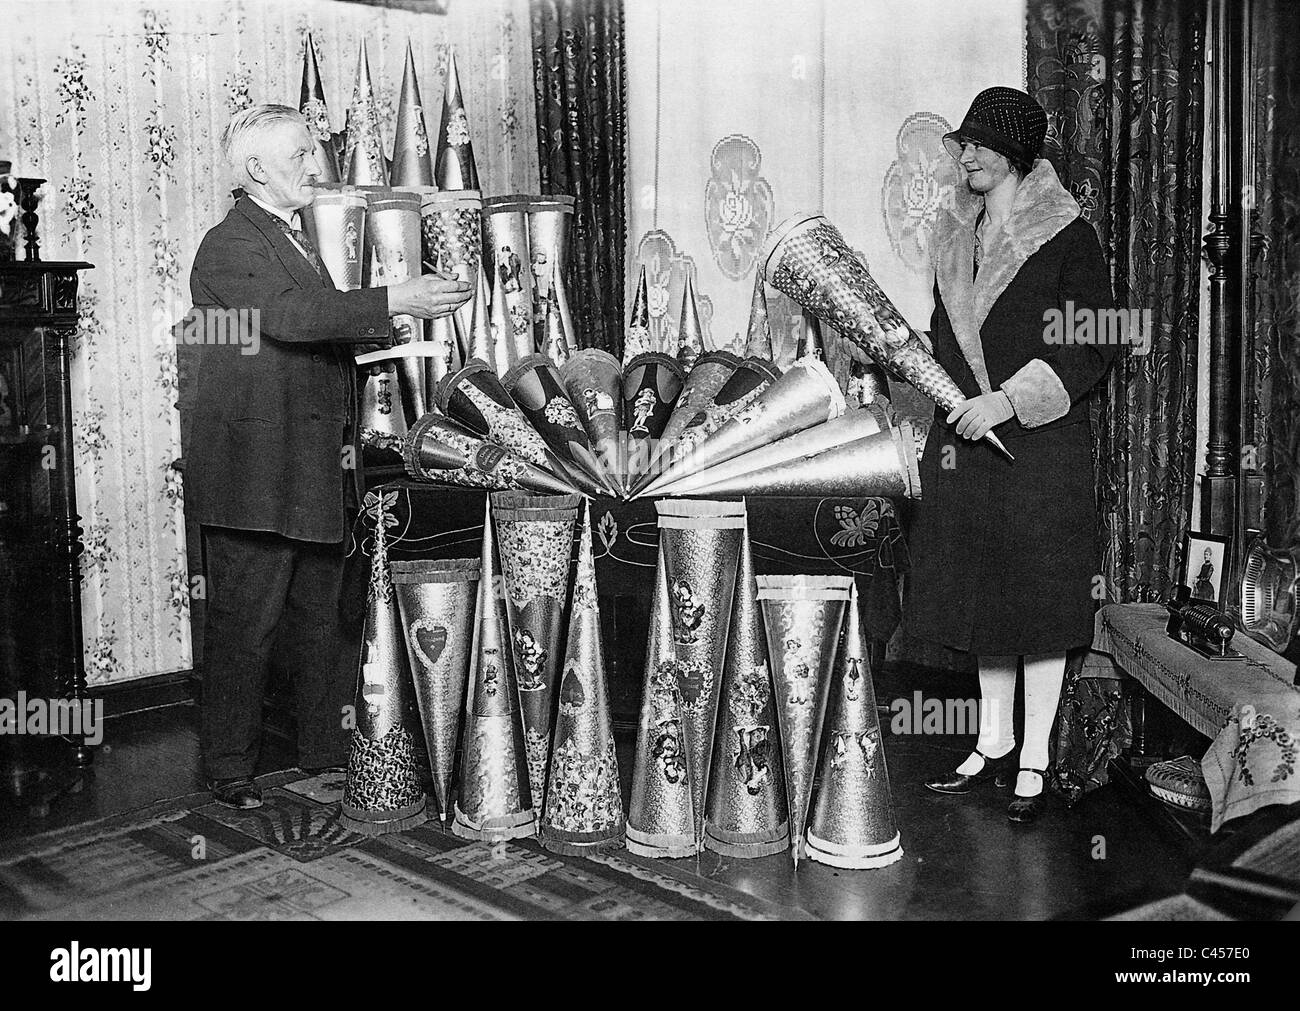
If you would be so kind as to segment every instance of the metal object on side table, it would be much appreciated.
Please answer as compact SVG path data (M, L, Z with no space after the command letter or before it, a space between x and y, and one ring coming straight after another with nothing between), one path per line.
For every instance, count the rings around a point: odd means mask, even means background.
M1228 616L1211 605L1191 599L1190 588L1184 584L1177 587L1174 597L1165 605L1171 614L1166 629L1168 636L1210 660L1228 660L1243 659L1243 654L1228 647L1234 633L1233 622Z
M1300 581L1300 544L1281 549L1269 547L1263 535L1257 535L1250 543L1242 562L1241 579L1236 599L1230 606L1238 627L1249 636L1289 660L1300 660L1300 641L1296 638L1300 627L1300 616L1297 612L1297 585ZM1295 682L1300 684L1300 671Z

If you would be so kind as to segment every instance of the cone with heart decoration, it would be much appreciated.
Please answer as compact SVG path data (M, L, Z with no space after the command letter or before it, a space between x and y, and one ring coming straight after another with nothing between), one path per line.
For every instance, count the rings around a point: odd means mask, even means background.
M900 860L904 851L895 817L869 659L869 646L861 619L856 583L852 592L831 688L831 702L825 728L820 784L806 836L807 855L812 860L833 866L854 869L882 867Z
M590 503L586 503L579 538L577 573L574 581L572 603L544 811L540 828L541 844L549 850L572 855L622 846L625 827L601 639L601 623L591 539Z
M470 682L466 710L462 769L451 831L464 838L499 841L534 835L536 823L529 784L512 649L505 605L496 589L500 576L490 503L486 503Z
M356 726L353 730L340 818L345 829L369 836L411 829L427 820L427 800L421 785L413 738L403 725L411 690L410 677L405 663L403 637L387 559L387 515L382 492L375 496L375 540L372 560L355 709Z
M451 788L473 641L474 619L481 564L477 558L397 560L390 565L429 760L435 796L441 820L445 823L451 813Z

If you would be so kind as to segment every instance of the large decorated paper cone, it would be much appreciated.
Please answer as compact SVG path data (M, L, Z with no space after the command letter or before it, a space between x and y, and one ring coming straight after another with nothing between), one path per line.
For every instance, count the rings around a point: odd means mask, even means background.
M901 859L903 852L895 817L869 659L869 644L865 635L855 584L848 610L843 638L830 691L831 701L823 735L824 743L819 787L806 837L807 853L812 860L838 867L857 869L885 866Z
M570 355L578 350L580 344L574 322L567 292L567 283L564 279L565 275L557 272L553 277L552 298L560 317L561 326L570 350Z
M690 370L670 416L657 442L657 447L648 464L642 479L648 483L649 475L655 474L659 465L671 459L674 447L681 435L694 420L703 405L710 405L741 363L741 359L728 351L711 351L698 356Z
M682 701L676 670L673 623L662 548L656 570L641 712L639 722L630 808L626 828L626 846L634 854L655 857L680 857L694 855L698 850L688 754L684 739Z
M689 457L697 446L757 399L768 386L782 375L772 362L759 359L745 359L735 370L711 400L692 397L692 408L669 444L667 438L660 441L666 444L663 452L653 460L650 468L631 485L631 498L638 498L651 483L657 480L673 461Z
M301 211L304 227L336 287L346 291L360 289L363 283L364 236L366 227L367 199L365 194L355 189L342 187L318 188L313 203Z
M675 482L665 494L677 496L702 494L701 490L717 483L742 479L751 474L822 452L832 448L877 434L880 430L879 422L870 411L860 408L850 410L840 417L744 454Z
M553 299L545 302L544 315L545 319L542 352L556 367L560 367L568 361L572 353L572 346L566 333L557 303Z
M908 324L834 226L822 215L797 214L785 220L768 236L759 257L767 281L866 351L873 359L949 411L967 399L958 386L927 349L921 337ZM1011 456L992 431L985 436L1004 454Z
M688 374L694 367L698 358L708 350L699 316L692 273L687 270L679 326L679 342L676 354L679 363Z
M512 321L510 316L509 307L502 282L498 279L492 285L489 320L494 349L493 363L498 376L502 376L524 356L519 355L514 338Z
M761 576L756 577L772 671L790 818L791 849L796 866L803 852L803 838L835 654L853 583L852 576Z
M426 369L425 374L426 390L433 392L444 377L458 370L463 364L457 331L457 326L454 316L449 315L423 321L425 340L436 350L436 354L426 359Z
M546 849L571 855L619 846L623 844L625 826L601 638L601 624L591 540L590 506L586 503L579 538L577 572L574 582L564 663L559 688L559 699L541 829L541 843Z
M744 502L692 501L658 501L657 506L661 548L669 594L676 673L682 713L684 738L691 775L692 804L697 844L703 841L705 803L717 710L727 646L741 545L747 520Z
M443 190L480 190L480 184L473 152L471 135L457 71L454 50L449 46L441 123L437 140L434 171L436 184Z
M470 678L466 704L463 762L451 831L464 838L497 841L534 835L536 822L529 786L513 656L505 606L497 590L499 571L490 504L486 504Z
M743 535L714 745L708 782L704 847L724 855L743 858L760 857L783 851L789 846L789 829L784 777L766 640L759 603L748 530Z
M316 179L321 183L336 183L340 181L339 159L335 136L332 130L311 34L307 32L304 41L304 59L301 83L299 110L306 120L308 131L314 141L316 157L322 173Z
M517 364L503 378L502 384L528 420L562 462L583 491L589 495L606 494L607 490L601 481L602 467L590 447L584 426L574 404L570 398L560 374L550 360L542 355L532 355Z
M820 359L808 358L796 361L787 372L769 386L746 407L698 444L686 443L679 439L677 451L667 469L641 492L645 495L659 494L677 480L842 415L846 408L844 398L834 378Z
M626 368L637 356L652 352L648 301L648 293L645 266L642 264L629 320L625 331L622 362Z
M533 196L528 203L527 222L533 279L534 317L536 324L536 338L539 345L543 345L546 338L545 325L547 303L555 303L571 348L575 346L571 341L574 333L572 319L567 316L567 307L561 310L555 289L558 278L562 278L568 261L570 223L574 215L575 197L562 195Z
M409 430L403 446L403 460L408 474L415 479L493 491L519 489L541 494L571 494L572 485L498 445L487 441L437 411L431 411L417 421Z
M564 474L543 438L533 427L487 363L472 360L456 372L446 376L437 388L436 399L439 409L477 434L492 441L534 464L560 476ZM569 492L579 490L570 486Z
M905 421L899 427L750 472L709 481L691 491L691 495L747 495L850 498L869 497L919 498L921 493L913 430ZM674 486L667 494L683 494Z
M387 561L386 520L383 497L379 494L376 507L375 536L355 706L356 724L352 736L340 821L348 830L372 836L411 828L426 821L426 799L421 783L411 735L402 725L410 694L410 677L405 662L403 637Z
M469 304L470 309L469 345L466 359L476 359L488 363L499 376L504 374L504 370L497 370L495 359L495 343L493 337L490 318L491 310L490 297L486 274L479 270L475 293Z
M451 813L451 787L470 662L481 561L476 558L399 560L390 565L429 761L436 801L441 819L445 822Z
M487 255L484 266L492 272L494 284L498 287L505 302L509 323L509 339L512 345L511 364L535 352L537 344L534 320L533 275L531 268L528 226L528 213L531 197L516 194L489 198L483 201L484 238Z
M396 359L374 363L358 371L363 382L359 405L359 427L362 443L378 445L387 442L383 437L400 440L405 438L408 428L401 401Z
M553 718L553 707L563 653L564 611L569 592L574 531L580 499L578 495L534 496L516 492L501 492L491 497L504 578L509 629L523 723L525 755L534 807L540 813L544 793Z
M346 182L351 185L385 187L389 186L387 161L384 152L377 101L374 92L364 37L360 43L355 83L346 119L346 143L343 159Z
M480 283L482 254L482 201L477 191L421 192L421 226L427 255L442 275L467 281L476 285ZM465 332L472 330L472 300L457 308L455 315ZM486 327L490 306L487 289L484 286L483 313Z
M775 358L770 325L770 321L762 271L756 272L745 346L745 356L771 361Z
M416 73L412 48L408 40L406 49L404 69L396 116L394 146L390 177L392 186L434 186L432 158Z
M378 287L399 283L421 274L420 197L411 193L371 191L366 194L368 202L365 239L364 287ZM429 405L425 363L411 358L400 360L398 366L404 401L408 406L411 417L418 418L426 412ZM394 344L402 345L423 340L423 321L408 315L395 315L391 319Z
M647 467L659 439L670 417L684 384L684 371L675 359L660 352L651 352L635 357L624 369L623 392L624 430L627 442L626 480L632 481Z
M602 468L598 475L614 495L621 486L618 452L622 401L622 371L618 360L606 351L590 348L577 351L560 370L565 387L588 436L588 442Z

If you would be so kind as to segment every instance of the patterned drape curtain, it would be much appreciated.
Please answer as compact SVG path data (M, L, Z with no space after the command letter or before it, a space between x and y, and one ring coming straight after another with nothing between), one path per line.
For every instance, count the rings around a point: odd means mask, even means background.
M80 328L74 341L73 384L78 503L84 532L83 609L88 680L94 685L191 668L190 594L202 586L187 568L177 399L176 349L169 327L187 308L189 270L201 236L228 212L232 180L219 152L219 135L234 111L256 102L298 103L305 35L314 39L333 130L342 130L356 71L359 42L365 37L385 135L390 149L407 41L413 48L427 119L437 128L448 48L454 46L484 193L536 192L537 170L527 39L528 0L453 2L443 16L316 0L154 2L150 0L0 2L0 158L11 159L16 174L46 178L48 195L40 207L43 258L88 260L96 267L83 275Z
M1253 227L1265 240L1256 263L1254 331L1247 335L1250 367L1255 370L1244 385L1254 393L1253 416L1247 419L1247 443L1260 439L1268 492L1265 505L1265 529L1272 544L1285 546L1300 540L1300 342L1300 176L1300 55L1295 42L1300 36L1300 6L1290 0L1256 0L1253 30L1255 81L1255 189L1257 217Z
M566 280L579 331L576 336L581 346L600 348L621 356L626 223L625 160L627 119L622 0L532 0L533 63L540 179L543 193L574 195L576 205L571 258Z
M1060 176L1096 228L1109 261L1117 306L1152 310L1151 344L1148 354L1123 353L1094 397L1093 414L1104 577L1108 601L1164 599L1176 578L1181 536L1188 529L1195 481L1196 399L1202 187L1204 12L1202 3L1179 0L1030 0L1028 12L1028 88L1050 113L1049 152Z

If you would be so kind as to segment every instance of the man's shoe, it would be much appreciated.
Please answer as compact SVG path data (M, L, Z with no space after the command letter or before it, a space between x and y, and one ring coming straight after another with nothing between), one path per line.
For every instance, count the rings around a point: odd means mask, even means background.
M954 771L937 776L925 781L925 786L934 792L951 795L963 795L970 792L973 786L992 779L996 787L1004 787L1009 784L1011 771L1014 767L1014 748L1005 755L992 760L975 749L985 761L979 772L968 775Z
M210 782L210 790L215 801L224 806L239 810L247 810L259 808L263 803L261 792L249 777L215 780Z

